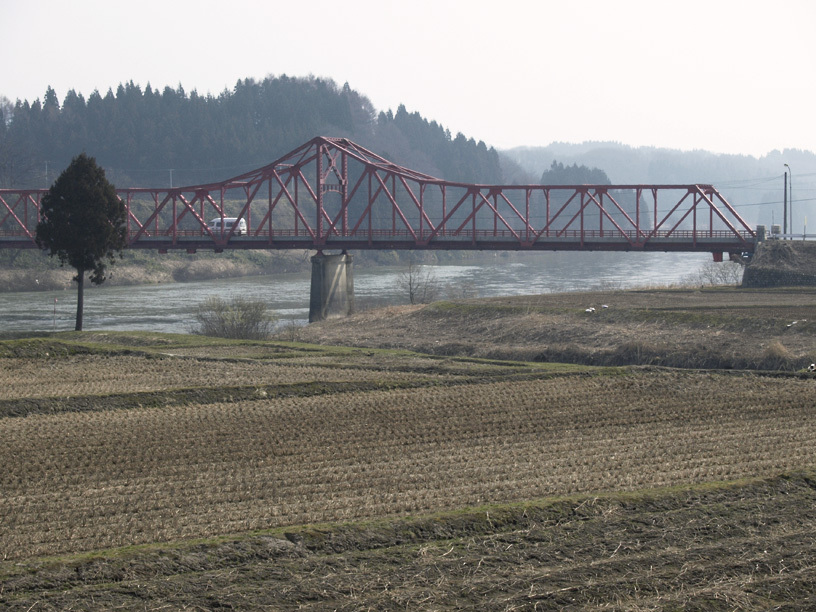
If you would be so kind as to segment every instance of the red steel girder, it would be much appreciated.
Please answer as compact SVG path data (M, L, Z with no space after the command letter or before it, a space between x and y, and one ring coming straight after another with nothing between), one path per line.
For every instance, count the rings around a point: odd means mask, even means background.
M482 185L447 181L398 165L346 139L317 137L264 167L221 182L177 188L137 188L116 190L127 207L128 246L134 248L240 249L333 248L558 250L562 249L730 251L752 250L756 234L712 185ZM34 235L43 190L0 190L0 248L35 248ZM216 235L207 226L208 210L216 217L236 217L246 220L247 235L236 236L234 227Z

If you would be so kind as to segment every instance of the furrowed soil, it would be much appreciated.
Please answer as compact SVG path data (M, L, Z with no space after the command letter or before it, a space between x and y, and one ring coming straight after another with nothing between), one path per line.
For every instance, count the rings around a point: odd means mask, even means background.
M808 290L730 290L617 292L451 302L375 311L298 330L302 344L278 340L243 342L164 334L83 332L0 340L0 610L200 609L751 610L816 609L816 378L804 369L812 361L815 292Z

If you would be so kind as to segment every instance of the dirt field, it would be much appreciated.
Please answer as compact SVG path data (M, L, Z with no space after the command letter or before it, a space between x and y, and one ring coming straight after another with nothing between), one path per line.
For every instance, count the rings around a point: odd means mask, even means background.
M191 336L139 334L69 333L0 341L0 575L0 608L13 610L112 609L494 609L671 610L806 609L816 604L816 378L804 371L714 371L644 365L620 367L521 361L473 359L468 354L524 355L547 333L545 325L516 331L525 319L560 317L576 344L599 351L599 337L611 347L619 326L675 327L677 336L729 331L742 346L779 342L775 364L792 369L807 360L811 292L676 294L669 308L659 308L656 293L634 292L623 309L621 293L597 295L596 313L586 313L580 294L394 309L353 318L345 342L386 346L385 328L392 326L391 345L425 348L437 355L389 349L221 341ZM341 336L341 322L303 329L301 335ZM759 368L763 349L745 351L744 359ZM417 321L438 321L419 333Z
M271 609L276 610L611 610L810 610L816 605L816 548L813 541L816 498L812 473L725 485L661 490L638 494L578 496L548 501L397 520L289 529L217 540L138 548L85 557L4 566L0 605L9 610L159 610Z

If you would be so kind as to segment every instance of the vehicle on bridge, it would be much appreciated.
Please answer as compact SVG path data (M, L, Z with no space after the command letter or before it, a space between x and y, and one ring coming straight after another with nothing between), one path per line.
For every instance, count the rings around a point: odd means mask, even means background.
M222 233L222 220L223 222L223 233L228 233L237 222L237 227L234 232L234 234L239 236L247 234L247 226L246 222L243 218L239 219L231 217L230 217L212 219L208 224L210 229L214 234L218 234Z

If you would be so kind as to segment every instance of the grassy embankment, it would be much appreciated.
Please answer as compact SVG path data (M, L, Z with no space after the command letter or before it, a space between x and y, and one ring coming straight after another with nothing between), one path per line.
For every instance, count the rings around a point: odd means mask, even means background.
M541 362L562 362L595 365L657 365L686 368L794 370L803 369L816 359L816 287L749 289L734 287L707 287L703 288L650 289L508 297L442 302L423 307L396 307L357 315L339 323L329 322L309 326L300 332L300 338L313 343L408 349L436 355L456 355Z

